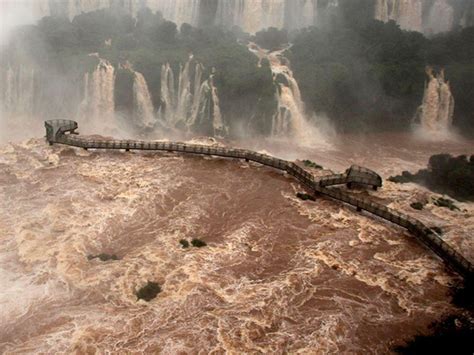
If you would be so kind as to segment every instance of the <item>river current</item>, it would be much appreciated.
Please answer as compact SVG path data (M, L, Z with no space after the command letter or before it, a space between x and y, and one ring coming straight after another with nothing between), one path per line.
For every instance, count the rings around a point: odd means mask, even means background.
M42 137L0 145L0 353L88 353L121 352L125 353L160 352L165 354L188 353L381 353L428 329L428 325L452 310L448 287L460 279L445 268L442 262L404 230L321 196L314 202L303 202L294 196L303 189L297 182L284 174L256 164L215 158L162 153L86 151L62 146L48 146ZM413 171L425 166L430 155L441 152L474 153L474 141L446 143L421 141L412 135L395 133L340 137L335 143L319 148L302 148L257 142L235 142L231 144L268 152L287 159L309 158L335 171L342 171L354 162L374 169L386 177L407 170ZM437 195L415 184L399 185L386 181L379 192L354 191L361 194L369 193L383 203L411 214L429 225L442 227L446 240L470 259L474 260L474 204L458 203L462 211L452 211L429 204L423 212L409 208L410 203ZM159 282L163 291L151 302L138 301L135 292L148 281ZM209 245L204 248L181 249L179 239L201 238ZM119 261L88 260L87 255L117 254ZM202 144L215 144L212 140L199 139Z

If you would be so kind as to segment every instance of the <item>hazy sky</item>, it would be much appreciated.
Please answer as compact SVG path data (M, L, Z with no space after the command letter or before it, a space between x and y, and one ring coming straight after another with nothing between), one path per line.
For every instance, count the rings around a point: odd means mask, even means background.
M4 42L12 28L19 25L22 25L34 22L36 18L35 14L37 9L39 9L44 1L40 0L0 0L0 43Z

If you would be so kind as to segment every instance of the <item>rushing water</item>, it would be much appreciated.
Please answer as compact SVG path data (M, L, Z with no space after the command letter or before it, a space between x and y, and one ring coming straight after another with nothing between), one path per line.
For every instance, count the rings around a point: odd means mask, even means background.
M166 19L171 20L179 25L186 23L196 26L212 23L229 27L238 26L247 32L254 33L262 29L270 27L297 29L315 25L321 25L330 21L339 4L339 0L179 0L67 0L37 0L7 1L0 4L2 10L0 15L6 14L1 18L8 28L10 23L29 22L47 15L66 16L72 20L75 16L100 9L111 7L120 7L135 16L142 6L146 6L155 11L160 11ZM465 5L466 1L451 2L447 0L436 0L428 2L428 0L375 0L374 18L384 21L394 20L404 29L430 33L434 33L451 30L455 24L468 25L470 21L466 21L469 16L469 6ZM455 10L460 14L455 19Z
M419 118L423 132L427 135L437 135L449 133L453 119L455 102L449 84L445 79L444 70L439 73L435 73L432 68L428 68L427 71L428 78L423 99L423 103L419 110Z
M154 109L150 93L145 79L143 75L138 72L134 72L133 95L134 93L135 121L138 121L139 126L147 128L148 127L152 127L155 123Z
M422 20L422 15L423 5L422 0L377 0L376 5L376 13L375 18L382 21L386 22L390 20L394 20L399 24L402 29L413 30L421 32L423 28Z
M12 67L11 66L0 72L0 78L2 81L2 88L0 91L0 109L6 113L20 115L30 115L34 112L35 92L35 71L33 68L23 65Z
M303 190L298 183L281 173L251 163L173 154L93 152L58 146L49 147L41 138L0 147L0 274L2 289L0 298L0 353L113 352L224 352L309 353L322 352L383 353L410 336L427 329L427 325L451 310L447 286L457 278L443 268L443 264L404 230L322 197L315 202L303 202L295 198L295 192ZM246 142L286 157L310 158L337 171L356 161L386 174L424 166L429 155L441 151L460 153L474 150L474 142L421 143L415 138L393 134L368 136L342 136L330 152L301 148ZM444 238L473 261L474 208L472 204L459 204L462 211L451 211L429 204L424 211L411 210L408 203L433 196L431 192L412 184L402 186L387 182L382 190L370 193L386 204L414 215L430 225L440 225L445 231ZM149 280L161 283L163 290L151 303L137 302L134 292ZM179 239L199 237L209 243L207 248L182 250ZM103 253L118 254L119 261L88 260L87 255Z
M161 98L162 104L159 110L159 119L169 127L179 127L191 130L195 124L204 125L208 125L212 127L210 133L218 136L225 133L227 129L223 121L219 104L218 90L214 84L214 69L207 79L203 79L203 72L204 68L202 64L195 61L191 55L185 64L180 66L179 75L176 76L170 64L163 64L161 71Z
M254 43L250 42L248 46L249 50L257 56L260 60L267 59L270 64L276 88L276 96L278 104L277 110L273 116L271 133L273 138L289 140L303 146L310 146L317 143L320 144L324 142L323 137L314 126L310 124L308 117L306 115L304 105L298 83L294 77L289 62L283 55L288 47L279 50L269 51L261 48Z
M98 58L99 62L92 73L88 72L84 74L84 97L80 109L80 117L84 119L89 125L93 125L98 122L109 121L112 126L113 124L115 105L114 95L115 79L115 68L106 59Z

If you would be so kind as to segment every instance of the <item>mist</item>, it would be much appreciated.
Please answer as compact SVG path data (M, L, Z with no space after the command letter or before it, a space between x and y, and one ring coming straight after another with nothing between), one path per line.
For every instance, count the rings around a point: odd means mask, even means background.
M473 299L471 285L474 254L474 1L463 0L0 0L0 301L0 353L250 353L390 353L419 347L420 332L438 340L420 345L441 344L424 352L472 353L472 309L462 301Z

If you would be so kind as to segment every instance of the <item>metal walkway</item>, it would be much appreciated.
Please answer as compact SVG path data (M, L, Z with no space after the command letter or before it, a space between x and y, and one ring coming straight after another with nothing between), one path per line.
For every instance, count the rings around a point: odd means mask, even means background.
M56 143L88 149L122 149L127 151L134 150L166 151L215 156L253 161L264 165L284 171L296 179L314 193L319 193L354 206L359 211L364 210L409 230L416 238L433 251L451 268L467 279L474 279L474 265L455 250L436 233L419 221L407 215L365 198L356 197L340 189L326 187L335 185L346 184L350 185L354 183L368 185L375 189L382 186L382 180L380 176L371 170L354 165L344 173L321 177L316 177L296 164L291 162L245 149L214 147L192 144L168 142L151 142L135 140L95 140L79 136L74 132L78 127L77 122L69 120L51 120L45 122L47 140L51 145Z

